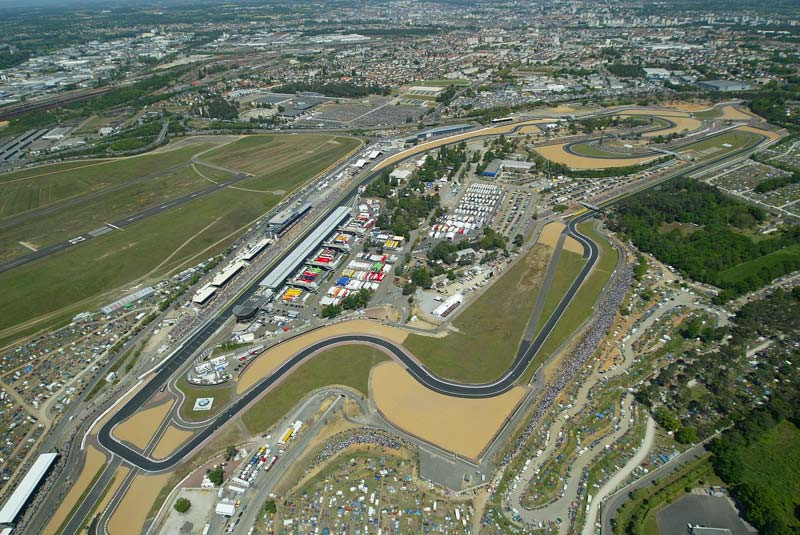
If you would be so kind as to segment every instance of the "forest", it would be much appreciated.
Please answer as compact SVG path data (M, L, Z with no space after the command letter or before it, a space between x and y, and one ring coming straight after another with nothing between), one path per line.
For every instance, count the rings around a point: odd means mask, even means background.
M784 274L800 269L800 229L794 226L785 228L767 237L757 236L759 225L766 221L766 213L761 209L727 197L715 187L687 178L679 178L663 184L659 187L644 191L621 201L610 215L610 226L631 240L640 250L651 253L659 259L692 279L717 286L723 290L717 298L722 302L761 287Z

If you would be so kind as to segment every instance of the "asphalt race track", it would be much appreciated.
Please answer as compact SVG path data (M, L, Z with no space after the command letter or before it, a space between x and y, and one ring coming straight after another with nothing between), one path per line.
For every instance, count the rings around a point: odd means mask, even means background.
M369 343L380 347L406 366L410 374L428 388L442 394L459 397L480 398L493 397L509 390L523 373L560 318L566 308L598 258L599 250L596 244L578 232L575 225L594 216L591 212L569 221L567 233L584 244L584 254L590 258L535 340L529 345L520 349L509 371L501 378L491 383L479 384L463 384L451 382L438 378L414 359L400 346L381 338L365 335L342 335L318 342L299 352L229 406L208 426L195 435L182 447L168 458L160 461L150 459L115 440L110 433L116 425L134 414L169 378L199 346L198 341L210 336L229 314L223 313L213 322L192 337L189 344L181 348L174 358L103 426L97 437L102 446L134 465L146 471L157 472L171 469L226 423L304 360L331 345L345 343Z
M208 426L195 435L169 458L157 462L148 458L115 440L110 433L114 427L138 411L205 342L231 316L233 307L247 300L257 290L256 278L251 285L212 320L196 331L183 343L149 381L103 425L97 436L99 443L105 448L133 465L150 472L166 471L174 467L255 399L307 357L329 345L345 342L356 343L370 343L380 346L406 365L409 372L423 385L442 394L460 397L484 398L498 395L508 390L524 371L555 326L578 289L596 262L599 252L597 245L577 231L576 224L594 217L594 213L589 212L571 220L567 226L567 233L584 245L584 255L589 259L537 337L528 345L523 344L508 372L495 382L484 384L459 384L440 379L419 364L400 347L380 338L361 335L346 335L319 342L297 354L220 413ZM698 172L748 151L753 147L746 147L724 156L684 170L671 178ZM378 174L381 170L368 174L360 183L366 183ZM351 199L357 191L357 186L345 197L344 201ZM277 258L276 263L290 252L291 248ZM602 205L609 206L614 201L608 201Z

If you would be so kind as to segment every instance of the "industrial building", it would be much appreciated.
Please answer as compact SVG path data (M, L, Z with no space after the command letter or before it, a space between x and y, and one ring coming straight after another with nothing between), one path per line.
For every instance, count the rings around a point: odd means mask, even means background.
M58 457L58 453L47 453L39 456L28 471L12 494L0 510L0 525L5 525L14 523L50 470Z
M535 167L535 163L515 160L505 160L495 159L487 165L482 174L483 176L491 178L497 178L504 169L505 169L517 172L528 172Z
M297 270L305 261L342 222L350 216L351 208L347 206L338 207L321 223L268 274L259 284L264 287L275 290L281 286L291 274Z
M710 80L706 81L701 81L696 84L700 87L706 89L723 92L738 91L748 90L751 89L751 85L747 82L734 80Z
M439 136L461 132L473 128L473 124L457 124L453 125L446 125L422 131L416 134L416 139L421 140Z

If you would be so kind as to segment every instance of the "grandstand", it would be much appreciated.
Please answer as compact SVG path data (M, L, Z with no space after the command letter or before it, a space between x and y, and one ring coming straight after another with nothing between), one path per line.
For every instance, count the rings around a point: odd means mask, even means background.
M262 287L266 287L275 290L281 286L291 274L295 272L320 245L350 214L351 208L347 206L338 207L321 223L259 283Z
M10 497L5 503L0 511L0 525L6 525L13 524L17 519L30 500L58 457L58 453L47 453L39 456L25 475Z

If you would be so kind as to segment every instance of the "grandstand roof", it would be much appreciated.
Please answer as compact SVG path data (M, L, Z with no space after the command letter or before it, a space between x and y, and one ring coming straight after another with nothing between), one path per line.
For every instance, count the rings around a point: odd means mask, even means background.
M0 510L0 524L9 524L14 522L22 509L28 501L49 469L55 461L58 455L57 453L47 453L39 456L28 471L10 497Z
M259 285L274 289L279 287L290 275L323 241L351 212L351 208L347 206L338 207L321 223L296 247L261 281Z

